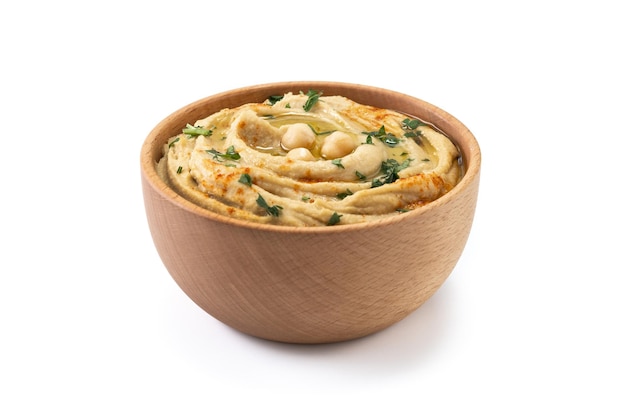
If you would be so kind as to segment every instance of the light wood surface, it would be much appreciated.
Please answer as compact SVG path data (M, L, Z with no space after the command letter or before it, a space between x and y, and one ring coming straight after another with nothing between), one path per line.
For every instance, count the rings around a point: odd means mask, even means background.
M155 246L166 268L183 291L199 306L218 320L242 332L265 339L294 343L323 343L343 341L365 336L394 324L415 310L439 288L454 268L463 250L471 228L478 194L481 159L480 149L472 133L458 120L444 111L419 99L395 92L367 86L326 82L287 82L247 87L205 98L178 110L158 124L146 139L141 151L141 174L146 213ZM223 108L262 101L271 95L310 89L323 91L325 95L343 95L357 102L400 111L432 123L453 139L461 150L466 168L465 176L453 190L438 200L407 214L378 222L332 227L299 228L253 224L219 216L189 203L166 186L156 173L155 164L161 156L162 145L184 126Z

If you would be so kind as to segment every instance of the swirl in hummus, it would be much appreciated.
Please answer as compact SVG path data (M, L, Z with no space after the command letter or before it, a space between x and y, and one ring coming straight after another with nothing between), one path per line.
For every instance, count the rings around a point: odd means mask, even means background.
M157 165L159 174L169 186L186 199L206 209L227 216L254 222L293 226L319 226L358 223L397 215L436 200L456 185L463 174L458 150L447 137L428 124L394 111L360 104L341 96L324 96L314 91L268 98L264 103L249 103L233 109L224 109L187 127L164 146L164 155Z

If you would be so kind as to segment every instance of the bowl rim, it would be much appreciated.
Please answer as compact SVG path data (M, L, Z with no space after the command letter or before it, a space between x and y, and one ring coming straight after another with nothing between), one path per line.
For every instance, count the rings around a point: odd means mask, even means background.
M228 90L198 99L174 111L164 118L148 133L141 147L140 166L142 179L163 198L183 210L206 219L227 225L256 230L290 234L329 234L383 227L387 225L403 222L444 205L461 193L464 189L476 180L480 173L482 156L479 144L471 131L456 117L442 109L422 99L389 89L369 85L332 81L283 81L246 86ZM293 91L295 86L320 87L324 86L330 89L362 89L372 94L381 93L401 97L414 102L428 111L447 121L457 131L462 132L466 146L462 147L454 136L450 135L433 121L425 120L445 132L461 151L464 160L471 159L471 164L466 165L464 174L460 181L448 192L434 201L400 215L358 223L328 226L292 226L258 223L225 216L201 207L179 195L161 179L156 170L156 162L153 157L155 146L161 147L166 142L159 138L160 134L169 125L169 121L191 111L200 105L229 96L237 96L254 92L259 93L268 90Z

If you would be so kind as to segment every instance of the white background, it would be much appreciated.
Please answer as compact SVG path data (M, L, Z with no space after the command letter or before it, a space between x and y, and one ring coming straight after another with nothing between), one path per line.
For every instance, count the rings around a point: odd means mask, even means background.
M338 1L208 2L77 2L9 1L0 5L0 167L2 178L0 216L0 416L274 415L283 416L407 415L446 416L626 416L625 272L624 127L626 116L625 16L617 1L432 2L368 1L342 3ZM200 310L177 287L160 262L148 232L140 186L139 151L145 136L161 119L186 104L214 93L254 84L287 80L332 80L373 85L417 96L450 112L470 128L480 142L483 155L481 188L474 226L462 258L442 289L416 312L390 329L357 341L323 346L294 346L263 341L235 332Z

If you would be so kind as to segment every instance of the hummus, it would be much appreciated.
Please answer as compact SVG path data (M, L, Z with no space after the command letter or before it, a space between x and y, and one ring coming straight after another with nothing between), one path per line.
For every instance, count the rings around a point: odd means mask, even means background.
M436 200L455 186L463 175L458 149L447 137L428 124L395 111L363 105L340 96L323 96L313 90L270 98L262 103L249 103L233 109L224 109L188 126L164 145L164 155L157 166L160 177L177 193L197 205L222 215L254 222L293 226L331 226L369 221L398 215Z

